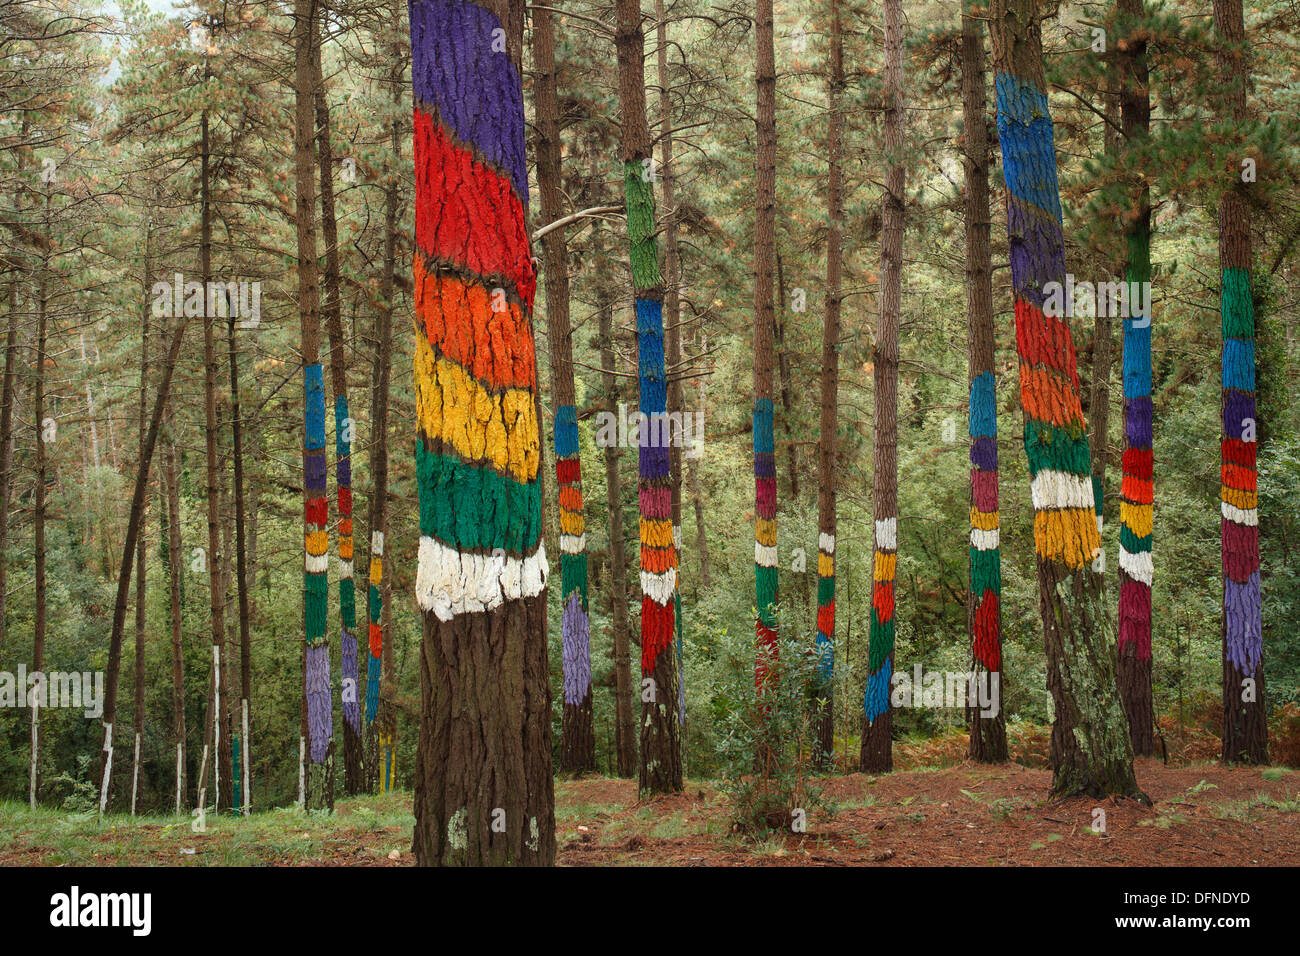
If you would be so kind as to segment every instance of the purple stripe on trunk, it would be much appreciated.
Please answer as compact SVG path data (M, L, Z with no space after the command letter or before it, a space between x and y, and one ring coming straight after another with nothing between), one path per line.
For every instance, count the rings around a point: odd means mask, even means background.
M581 605L580 592L575 590L569 597L564 609L561 622L563 682L565 704L580 705L589 692L591 681L589 645L589 617Z
M344 690L342 706L343 715L349 727L356 731L360 729L360 711L358 677L359 673L356 638L345 628L340 628L341 664ZM348 690L349 679L351 681L350 694Z
M523 116L521 78L494 31L502 27L494 13L465 0L409 0L409 12L413 62L412 75L416 101L437 109L442 120L464 144L471 145L508 176L525 207L529 199L523 123L501 122L501 117Z
M1041 308L1044 301L1043 286L1050 281L1063 282L1066 272L1062 226L1048 215L1012 196L1008 201L1008 233L1015 238L1010 245L1010 261L1013 280L1013 290L1022 298Z
M1125 427L1128 444L1132 447L1144 449L1152 447L1152 425L1153 409L1151 396L1144 396L1127 400L1125 410Z
M756 452L754 455L754 473L756 478L775 478L775 461L773 453Z
M349 457L338 459L336 465L337 484L342 487L347 487L351 485L350 455Z
M998 466L997 449L996 439L991 437L981 437L974 440L971 445L970 458L971 463L978 469L986 471L996 471Z
M670 470L670 450L666 447L651 447L642 445L639 450L639 473L643 479L668 478Z
M1224 594L1226 657L1240 675L1253 676L1259 667L1262 648L1262 618L1259 574L1255 571L1243 584L1225 579Z
M1233 389L1224 391L1223 420L1224 436L1241 440L1243 432L1243 419L1256 419L1256 404L1254 395Z
M305 451L304 456L304 478L307 491L319 491L323 494L326 484L326 461L324 449Z
M332 704L330 690L330 665L328 644L306 645L306 687L310 752L311 762L318 764L324 762L332 735Z
M971 476L972 494L974 506L982 512L993 512L998 510L998 472L972 469Z

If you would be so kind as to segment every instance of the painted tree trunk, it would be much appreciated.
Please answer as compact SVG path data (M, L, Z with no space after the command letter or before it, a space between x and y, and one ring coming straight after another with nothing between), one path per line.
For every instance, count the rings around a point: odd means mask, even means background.
M640 791L657 793L676 792L682 789L682 764L677 713L677 661L673 651L677 557L671 521L670 462L662 305L663 291L658 261L653 187L656 175L646 114L644 74L644 37L637 0L617 0L615 37L619 74L619 98L622 121L622 152L630 261L635 295L639 389L639 468L642 688Z
M414 851L418 865L552 865L555 855L549 684L546 637L547 560L542 535L540 443L532 311L536 280L527 227L528 190L521 74L524 8L523 0L493 0L485 6L463 0L411 0L410 15L415 105L416 249L415 253L417 458L421 530L416 595L425 625L420 659L422 706L416 766Z
M668 21L663 0L655 0L657 73L660 116L659 140L662 160L658 171L666 214L663 227L665 243L664 268L664 319L666 342L666 374L668 382L667 407L677 412L683 412L681 369L682 358L680 293L681 289L681 261L678 239L675 181L673 123L668 65ZM674 598L675 610L676 657L678 674L678 718L684 740L686 712L686 686L684 668L684 638L685 624L682 612L681 584L682 546L682 444L686 437L683 429L680 440L672 441L670 451L670 486L672 533L677 556L677 575Z
M1239 183L1223 193L1218 210L1221 271L1222 360L1221 549L1224 579L1222 624L1224 716L1221 757L1226 762L1267 763L1267 732L1262 660L1263 653L1257 482L1257 425L1255 365L1255 325L1251 277L1251 223L1245 183ZM1221 45L1215 56L1224 83L1222 120L1241 123L1248 119L1247 94L1250 72L1241 0L1213 0L1214 21Z
M1141 795L1133 771L1132 749L1115 681L1115 659L1102 602L1101 577L1090 566L1100 549L1086 425L1082 412L1073 341L1065 319L1044 313L1047 296L1065 280L1065 251L1050 114L1044 82L1040 24L1036 18L1034 0L994 0L990 18L999 134L1007 192L1008 232L1016 324L1021 400L1025 417L1024 440L1030 473L1048 684L1055 710L1050 752L1054 795Z
M895 624L895 580L897 556L897 381L899 358L905 174L903 151L905 118L902 79L902 23L901 0L884 0L885 92L884 143L887 166L882 204L880 308L874 356L874 404L873 497L874 522L873 592L867 685L865 690L860 765L864 772L885 772L892 769L892 714L890 706L890 685L894 660Z
M595 770L588 595L588 571L570 318L568 256L563 228L556 228L544 235L546 305L553 399L555 407L554 442L560 517L563 700L560 769L566 771ZM548 225L563 216L561 146L554 29L548 9L535 9L533 24L535 79L535 110L538 128L536 154L542 218Z
M776 153L773 0L756 0L756 131L757 145L754 196L754 298L752 439L755 485L755 565L756 635L755 684L762 694L779 655L776 610L778 600L777 497L774 434L774 352L775 328L774 279L775 257L775 171Z
M308 761L305 797L308 809L333 808L333 719L329 648L327 633L328 506L326 497L325 398L320 352L319 282L315 226L315 46L320 41L315 0L294 0L295 97L294 139L298 291L304 394L304 450L303 454L305 555L304 564L304 691L306 706L306 750Z
M1000 536L996 402L995 349L990 250L989 147L987 131L987 70L981 21L964 11L961 36L965 199L965 291L968 319L968 357L970 386L968 425L971 464L968 626L976 682L986 680L1001 691ZM1006 761L1005 716L999 704L996 714L987 714L974 705L966 708L970 734L969 753L973 760L992 763Z
M826 297L822 339L818 457L818 536L816 642L818 665L814 694L816 701L816 764L821 770L831 769L834 752L834 713L833 700L835 644L835 565L839 348L841 321L842 235L843 206L842 187L843 114L841 105L844 89L843 46L838 0L830 0L830 67L828 75L827 190Z
M1150 191L1143 178L1135 183L1134 207L1129 211L1125 278L1130 290L1128 301L1146 303L1144 314L1131 314L1123 319L1123 433L1118 621L1118 682L1129 724L1132 745L1136 755L1152 755L1154 748L1154 720L1152 691L1153 475L1153 440L1150 296L1133 296L1132 290L1150 283ZM1121 63L1120 111L1123 136L1129 149L1148 135L1150 112L1149 73L1146 56L1146 42L1136 22L1145 12L1143 0L1118 0L1118 9L1130 34Z
M373 489L368 514L370 534L370 555L367 596L368 646L366 708L369 760L368 775L371 786L387 794L394 786L397 722L391 696L394 689L391 640L385 645L384 625L391 610L385 606L385 598L391 590L383 575L384 538L387 531L388 457L388 414L390 390L392 339L399 219L399 193L398 172L403 151L399 109L405 94L405 59L403 44L394 41L389 78L394 116L389 127L390 170L385 187L384 246L383 271L380 288L381 305L376 314L372 347L370 465ZM392 0L390 11L394 22L401 20L398 0Z
M363 777L360 699L354 568L353 506L351 480L351 444L354 430L348 402L346 344L343 331L337 227L334 196L330 113L321 65L321 42L314 44L313 80L321 195L321 224L325 247L325 296L323 313L329 342L331 383L334 399L339 578L341 697L344 744L344 790L350 797L360 792Z

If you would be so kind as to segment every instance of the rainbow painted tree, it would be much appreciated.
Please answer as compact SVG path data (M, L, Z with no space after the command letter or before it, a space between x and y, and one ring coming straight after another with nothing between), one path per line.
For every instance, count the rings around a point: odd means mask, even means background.
M676 792L682 789L682 763L679 734L676 654L670 652L674 641L677 555L672 532L670 449L662 308L663 292L656 239L654 193L655 170L646 115L644 72L644 37L637 0L618 0L615 38L618 64L625 195L630 262L635 296L639 386L639 471L642 685L640 790L654 792Z
M1243 176L1221 195L1218 212L1220 262L1222 273L1221 303L1222 335L1221 549L1224 579L1222 625L1224 713L1221 756L1224 761L1267 762L1267 724L1264 704L1257 469L1257 420L1255 366L1255 328L1251 275L1251 223ZM1222 120L1240 124L1248 121L1247 94L1250 73L1241 0L1213 0L1214 22L1221 41L1215 60L1225 81Z
M524 7L522 0L497 0L481 5L463 0L412 0L409 10L413 63L416 200L415 305L416 468L421 507L416 599L423 613L421 724L416 769L414 848L418 865L551 865L555 855L546 610L547 561L541 535L540 446L532 309L536 280L525 213L528 195L521 74Z
M543 236L548 336L550 349L552 393L555 405L554 431L555 463L559 498L562 599L561 638L563 683L563 702L560 759L561 771L595 770L595 742L592 726L593 713L588 602L588 572L569 302L569 264L563 228L553 228ZM543 219L550 224L560 219L563 208L560 119L555 59L555 36L550 10L538 9L532 14L535 73L534 98L538 132L536 150L537 172Z
M994 321L992 300L988 139L986 122L987 66L982 31L969 6L963 11L961 39L963 112L963 159L965 182L965 291L968 320L968 363L970 383L968 417L970 444L970 502L968 625L973 665L977 680L985 680L1001 694L1001 577ZM967 709L970 757L983 762L999 762L1007 759L1004 710L999 706L995 714L969 704Z
M897 565L898 484L897 480L899 335L901 308L906 169L904 164L903 29L901 0L887 0L883 3L886 107L883 125L886 167L882 207L879 313L874 355L873 488L873 584L867 681L864 689L860 765L863 772L883 772L892 769L892 717L890 702L895 643L895 580Z
M773 380L775 327L774 284L775 237L775 167L776 157L774 33L772 0L756 0L756 53L757 145L755 185L754 268L753 393L752 432L755 487L755 568L756 630L755 683L761 694L779 651L775 610L778 598L777 493L775 466Z
M1123 408L1124 414L1120 529L1117 673L1121 695L1129 721L1131 741L1136 755L1151 755L1154 749L1154 721L1152 691L1152 657L1153 509L1154 505L1151 335L1150 284L1150 189L1141 179L1134 184L1132 218L1126 229L1125 279L1129 289L1130 314L1123 319ZM1121 127L1130 148L1148 135L1150 114L1149 73L1146 58L1146 39L1135 21L1143 15L1143 0L1119 0L1117 7L1130 32L1121 57Z
M1044 79L1041 33L1034 0L995 0L990 11L998 132L1006 184L1008 230L1025 446L1030 474L1048 685L1056 708L1050 751L1054 795L1141 794L1134 775L1132 748L1116 686L1114 653L1101 603L1101 576L1090 568L1099 547L1086 422L1083 417L1073 341L1067 321L1046 315L1043 306L1051 283L1064 284L1066 267L1053 132Z
M315 182L315 46L319 41L317 10L311 0L296 0L294 14L295 80L295 158L298 283L304 391L304 520L305 530L304 613L305 638L303 668L305 702L300 747L312 766L308 767L300 752L300 792L305 806L312 808L332 807L332 744L333 722L329 646L326 633L328 584L327 577L329 544L326 463L325 393L320 353L321 321L316 237L313 225L316 205Z

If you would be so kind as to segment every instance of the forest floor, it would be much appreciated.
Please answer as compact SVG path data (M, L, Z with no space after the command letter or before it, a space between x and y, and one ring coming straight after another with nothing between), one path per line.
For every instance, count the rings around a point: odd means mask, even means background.
M1049 771L1012 764L990 767L967 764L941 769L916 769L875 777L857 774L817 780L827 806L809 811L806 832L749 837L733 832L728 803L709 782L691 781L683 794L638 801L635 781L596 777L556 782L557 840L561 865L765 866L770 865L1300 865L1300 772L1279 768L1227 768L1211 763L1172 767L1147 758L1138 763L1139 783L1155 803L1083 799L1048 802ZM295 808L256 813L248 820L208 817L205 832L193 832L189 818L95 816L0 802L0 865L139 865L412 866L410 793L339 800L335 815L305 815ZM1094 809L1105 810L1105 834L1093 833Z

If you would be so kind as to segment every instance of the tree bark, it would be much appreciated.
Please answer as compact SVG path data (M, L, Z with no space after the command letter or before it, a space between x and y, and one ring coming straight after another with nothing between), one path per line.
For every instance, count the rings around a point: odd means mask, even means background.
M826 292L822 338L818 459L818 532L816 646L818 657L817 681L813 691L816 702L816 739L815 762L822 771L833 769L834 751L835 565L839 351L841 320L843 201L842 194L843 121L842 104L845 82L839 0L829 0L829 44L827 153L828 161L827 186Z
M1006 193L1026 448L1033 494L1040 605L1047 662L1047 678L1055 709L1050 755L1053 772L1052 795L1127 795L1145 800L1133 773L1132 749L1115 681L1115 659L1106 616L1101 608L1102 580L1090 567L1100 548L1089 469L1089 449L1069 324L1044 312L1046 283L1065 283L1065 255L1055 157L1044 77L1040 27L1033 0L994 0L990 21L994 69L999 76L997 101Z
M320 362L320 317L316 235L314 225L316 207L315 100L315 47L319 42L319 9L315 0L295 0L293 18L295 119L294 136L298 294L304 390L304 515L306 540L304 606L304 685L308 758L306 796L308 809L333 808L333 726L329 647L326 626L327 609L328 511L326 492L324 375Z
M588 574L570 315L569 263L564 229L554 229L542 238L545 266L546 312L550 355L557 485L560 511L563 700L560 770L571 772L594 770L596 766L592 714L592 694L588 600ZM533 14L537 174L543 221L553 223L563 215L561 140L554 28L549 10L535 7Z
M148 502L146 497L136 553L134 697L133 704L134 744L132 775L131 814L136 814L145 712L144 686L145 682L145 654L147 638L146 576L147 572L146 527ZM150 217L146 230L142 280L142 316L140 388L138 423L138 449L143 454L147 431L147 395L149 387L150 327L151 309L149 305L150 297L152 218Z
M975 680L998 688L996 713L990 714L970 700L967 707L970 759L996 764L1007 759L1001 664L1000 547L995 349L990 247L989 148L987 114L987 69L982 27L969 8L963 12L961 37L965 197L966 301L968 317L968 358L970 389L967 429L971 438L971 512L969 558L968 629Z
M556 859L546 618L547 561L543 541L537 387L532 311L536 280L525 211L528 195L521 74L524 12L523 0L414 0L410 9L415 106L416 244L415 254L417 463L420 504L420 553L415 594L422 613L420 739L416 759L414 852L418 865L552 865ZM457 519L463 514L492 515L492 522ZM474 408L474 425L462 424Z
M1151 315L1148 296L1141 298L1148 306L1144 313L1124 317L1122 363L1124 424L1122 466L1117 675L1135 755L1150 755L1154 753L1154 716L1152 686L1152 619L1151 615L1153 476L1151 377ZM1121 126L1126 148L1132 151L1149 135L1150 97L1145 34L1138 26L1145 15L1144 0L1118 0L1117 7L1128 40L1119 57ZM1131 205L1125 214L1126 251L1125 278L1131 293L1135 283L1149 285L1151 277L1150 252L1151 215L1150 192L1145 176L1138 172L1133 181Z
M326 95L321 59L321 42L317 42L313 54L314 96L320 176L322 232L325 244L325 287L324 316L329 342L331 384L334 395L334 403L338 530L341 689L344 745L344 789L347 796L355 796L361 789L364 776L355 605L353 517L351 478L351 446L353 427L348 400L346 343L344 338L340 289L340 267L334 193L330 111Z
M754 313L752 394L753 398L752 430L755 488L755 557L756 635L755 682L760 694L764 692L779 653L775 610L778 600L778 561L776 527L776 482L773 389L775 322L774 292L776 131L775 126L775 74L773 0L755 0L756 43L756 132L757 142L754 201ZM760 765L766 764L762 754L757 755Z
M894 663L897 542L897 387L905 201L903 55L901 0L884 0L885 97L884 142L886 169L882 211L879 319L874 354L874 411L873 500L874 517L873 600L869 648L868 680L865 696L860 765L863 772L881 773L892 769L892 712L890 706L890 682Z
M44 398L49 307L49 267L52 200L47 190L44 205L44 241L37 288L37 330L32 388L33 420L35 432L35 479L33 507L34 567L33 671L42 672L47 621L46 532L47 498L47 442L54 440L57 430L47 434ZM31 755L29 789L29 805L35 809L41 785L40 758L40 707L34 692L31 710ZM51 419L51 425L57 429L57 422Z
M1222 463L1221 548L1224 578L1222 625L1224 719L1221 757L1224 762L1267 763L1268 740L1264 688L1257 484L1257 429L1255 362L1255 323L1251 276L1251 224L1247 182L1239 182L1222 194L1218 208L1220 265L1222 272ZM1241 0L1213 0L1214 20L1220 43L1215 55L1222 86L1221 120L1241 125L1250 119L1247 97L1250 80L1250 65Z
M672 537L670 444L666 417L667 403L664 350L663 285L658 262L653 185L656 175L647 118L644 73L644 36L638 0L616 0L616 39L629 254L634 288L638 345L639 409L649 434L639 434L640 564L643 597L641 606L642 696L640 787L642 793L668 793L682 790L682 766L677 709L677 663L675 653L669 653L675 634L676 548Z

